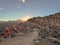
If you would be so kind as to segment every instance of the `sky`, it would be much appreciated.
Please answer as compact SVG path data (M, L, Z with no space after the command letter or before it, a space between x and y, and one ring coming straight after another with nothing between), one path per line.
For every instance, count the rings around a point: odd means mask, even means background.
M33 17L42 16L46 16L52 14L60 12L60 0L0 0L0 21L5 20L10 20L21 19L21 18L25 19L26 16L27 18L30 17L28 18Z

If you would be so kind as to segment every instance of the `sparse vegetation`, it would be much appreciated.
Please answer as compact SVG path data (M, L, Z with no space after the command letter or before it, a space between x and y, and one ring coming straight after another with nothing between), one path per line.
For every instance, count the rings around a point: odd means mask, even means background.
M36 17L32 18L27 21L23 23L24 22L19 22L15 21L13 22L7 21L9 22L0 23L0 33L1 31L0 36L1 37L10 37L8 36L13 37L17 35L15 34L21 33L28 34L32 32L34 32L34 30L38 30L35 32L38 32L38 37L39 38L35 39L36 45L40 45L42 41L43 44L43 42L48 43L51 45L60 45L60 13L57 13L49 16L41 17ZM6 31L7 29L7 33ZM6 29L6 27L7 27L7 28ZM5 32L4 33L4 31L5 31ZM2 35L3 35L4 36L2 36ZM40 42L40 40L41 40L41 41Z

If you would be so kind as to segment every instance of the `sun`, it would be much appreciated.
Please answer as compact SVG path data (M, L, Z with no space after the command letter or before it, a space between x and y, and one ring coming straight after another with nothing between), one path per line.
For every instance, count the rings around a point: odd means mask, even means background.
M26 0L22 0L22 1L24 4Z
M32 17L30 16L26 16L20 19L23 21L26 21Z

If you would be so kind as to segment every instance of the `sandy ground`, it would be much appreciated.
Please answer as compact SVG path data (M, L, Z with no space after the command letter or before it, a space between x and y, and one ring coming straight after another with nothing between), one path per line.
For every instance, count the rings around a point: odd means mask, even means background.
M11 38L0 43L0 45L34 45L33 40L34 39L36 38L38 34L37 33L36 31L31 34L32 35L26 36L19 36L12 38Z

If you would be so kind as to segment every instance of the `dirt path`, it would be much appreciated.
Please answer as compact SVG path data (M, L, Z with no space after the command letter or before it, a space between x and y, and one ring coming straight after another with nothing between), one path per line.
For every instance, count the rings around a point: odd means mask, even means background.
M0 44L1 45L34 45L33 40L34 39L37 37L37 32L36 31L32 33L32 35L20 37L20 36L10 39L7 40L1 43Z

